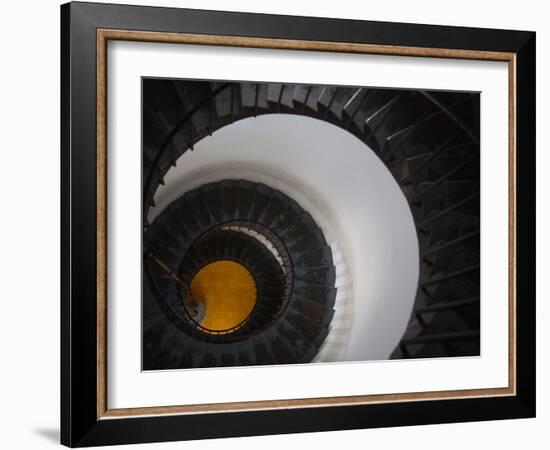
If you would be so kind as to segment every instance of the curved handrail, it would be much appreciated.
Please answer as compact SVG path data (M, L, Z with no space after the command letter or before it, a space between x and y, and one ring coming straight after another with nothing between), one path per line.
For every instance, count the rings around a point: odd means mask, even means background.
M186 114L167 136L151 165L151 169L149 173L143 190L144 212L146 212L148 205L146 204L148 200L147 197L153 177L154 169L156 168L161 169L159 164L170 141L174 136L189 119L206 104L210 102L212 98L216 97L219 93L232 84L230 83L226 83L211 92L210 95L195 106Z

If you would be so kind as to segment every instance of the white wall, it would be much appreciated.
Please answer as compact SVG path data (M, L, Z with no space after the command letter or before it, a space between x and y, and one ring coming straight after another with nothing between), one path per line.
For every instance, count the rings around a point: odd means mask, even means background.
M0 245L3 272L0 296L4 304L0 336L2 347L2 371L0 387L2 429L0 446L9 449L26 448L38 449L56 446L58 421L59 337L59 203L59 123L58 119L59 107L59 2L55 0L31 0L24 2L7 2L2 9L3 24L0 29L3 60L1 72L2 174L0 179L4 212ZM534 449L547 448L550 422L550 388L544 380L550 378L549 354L545 343L550 342L550 329L542 326L550 319L548 276L550 265L544 254L550 250L548 233L538 235L538 394L538 419L460 424L251 438L139 446L135 448L160 448L215 449L222 445L229 450L292 448L363 448L367 445L376 448L440 449L444 445L446 449L482 448L515 449L528 446ZM342 0L331 2L231 0L147 1L131 0L135 4L151 4L303 15L533 30L537 30L538 128L548 121L549 88L543 81L550 79L548 55L550 51L549 15L544 2L534 0L489 2L466 0L458 2L396 0L385 2ZM550 178L541 171L550 165L550 153L540 150L550 148L549 134L538 133L539 200L538 230L550 228L550 217L543 207L550 188ZM26 317L22 327L18 321L19 317Z

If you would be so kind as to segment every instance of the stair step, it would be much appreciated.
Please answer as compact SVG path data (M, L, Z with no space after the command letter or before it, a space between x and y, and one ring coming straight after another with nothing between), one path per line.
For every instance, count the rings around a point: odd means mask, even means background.
M479 240L480 230L476 229L469 233L463 235L455 239L449 241L443 242L438 245L432 247L423 253L421 254L421 258L424 258L440 254L445 251L458 247L466 247L470 248L475 249L477 248L477 252L479 252Z
M312 345L310 341L297 330L294 325L290 324L286 319L278 320L275 330L279 336L281 336L291 347L294 354L299 361L304 362L308 362L307 358L311 352Z
M377 131L378 139L381 146L383 148L388 139L407 128L412 126L416 132L422 129L422 124L433 110L434 105L422 96L417 94L416 91L398 91L395 98L386 104L384 109L378 113L375 117L369 120L369 126ZM418 124L419 118L421 122Z
M236 93L232 83L219 82L211 83L212 91L219 91L213 98L213 107L217 119L223 123L227 123L231 121L235 108L236 98L235 100ZM240 97L239 102L240 104Z
M294 268L294 278L295 282L300 282L317 284L322 285L334 285L335 281L335 271L333 266L321 268L303 270L303 269Z
M430 306L434 304L443 303L455 299L459 299L475 297L480 297L480 287L477 281L478 280L466 278L458 278L454 280L450 280L443 284L435 286L431 286L426 289L428 293L426 297L426 306Z
M282 96L283 90L283 85L276 83L269 83L267 86L266 100L269 106L270 107L275 108L276 111L280 111L280 101Z
M467 299L437 303L426 307L415 310L415 314L425 314L437 312L450 309L457 309L468 306L475 305L479 305L480 297L476 296Z
M430 180L434 180L447 173L453 170L460 161L464 161L479 153L479 148L472 143L462 143L460 144L448 145L434 151L430 158L417 165L411 171L412 177L416 179ZM479 172L479 161L469 168L469 172L463 171L471 178L478 178Z
M265 207L262 213L257 219L258 223L260 223L269 228L270 228L272 223L274 222L280 217L286 206L285 199L278 193L274 192L270 199L268 203Z
M237 353L237 364L240 366L253 365L256 359L254 354L252 345L250 340L244 340L239 342Z
M248 109L254 110L256 107L256 103L259 87L260 85L256 83L240 83L240 98L241 106L245 109L250 110Z
M294 84L284 84L281 93L279 103L279 107L283 110L287 110L292 111L294 108L294 92L296 85Z
M318 113L318 105L317 101L323 89L323 86L307 85L296 85L294 92L294 107L304 112L310 111L312 113Z
M259 217L269 202L271 197L273 194L273 190L262 184L256 184L255 193L255 199L251 209L249 213L249 218Z
M234 220L236 219L235 214L237 210L237 200L238 182L234 180L225 180L221 182L221 191L223 218L224 221Z
M432 183L422 183L419 188L419 194L421 194L416 201L421 204L426 214L431 214L433 210L445 210L455 207L455 211L479 215L479 181L467 180L453 180L440 183L436 186ZM429 217L425 215L422 219L423 222Z
M445 333L430 335L418 336L414 338L407 339L401 340L401 345L412 345L429 343L451 341L470 340L474 340L479 339L480 334L479 331L462 331L464 332Z
M436 277L422 283L422 287L426 287L434 285L441 284L453 279L468 276L472 274L479 276L479 272L480 266L479 264L474 264L474 265L452 272Z
M442 273L449 272L454 272L461 269L461 268L470 266L480 261L479 252L479 247L477 252L473 253L467 249L454 247L434 256L425 258L426 259L431 259L431 263L430 267L432 276L437 276Z
M327 328L331 322L334 315L334 308L326 307L319 303L311 301L311 300L295 298L292 303L290 307L298 312L302 315L310 318L314 321L318 323L323 327Z
M343 120L344 108L353 97L357 93L358 89L353 87L337 87L330 90L334 89L332 97L330 97L329 103L319 103L319 109L323 108L326 111L328 108L328 113L327 118L335 118L338 120Z
M184 351L190 342L190 338L184 334L167 320L155 330L150 330L144 336L144 342L153 343L150 347L145 346L143 350L143 370L158 370L163 368L176 366L179 362L179 356L180 352Z
M337 291L335 287L314 285L301 282L296 282L294 285L294 291L295 295L298 295L309 300L327 305L333 304L335 300Z
M271 351L278 364L291 364L301 362L295 355L293 351L292 347L283 337L276 335L270 338Z
M448 242L462 237L479 229L480 225L480 220L478 216L469 214L451 213L436 221L430 228L430 238L428 243L431 247L439 245L444 241Z
M473 207L475 209L479 209L479 191L464 196L450 205L441 210L433 209L427 214L417 226L417 229L424 229L431 226L449 215L453 214L464 215L463 209L466 208L471 209L470 203L474 203L478 205ZM479 220L479 213L477 216L477 220Z
M330 246L325 246L311 250L301 253L294 259L294 263L296 267L306 267L308 268L334 266L333 255Z
M290 239L286 241L287 248L292 252L303 252L312 250L323 247L326 247L326 241L323 233L320 228L316 227L316 228L301 236L295 239Z
M143 82L142 90L143 94L143 109L152 111L163 124L166 129L167 134L171 132L182 120L186 114L186 109L182 103L173 83L169 80L162 79L146 78Z
M200 367L206 350L206 341L196 339L191 339L188 345L185 350L181 353L180 360L178 366L185 368L195 368Z
M202 229L209 227L212 223L211 216L208 209L203 202L203 198L200 190L194 190L189 192L184 195L184 201L188 204L190 209L193 216L197 221Z
M273 355L270 348L263 335L263 333L252 338L252 344L255 355L256 363L259 364L274 364L278 362Z
M238 216L244 219L249 219L251 210L255 200L256 191L255 190L255 184L249 181L243 180L239 180L238 183L237 206Z

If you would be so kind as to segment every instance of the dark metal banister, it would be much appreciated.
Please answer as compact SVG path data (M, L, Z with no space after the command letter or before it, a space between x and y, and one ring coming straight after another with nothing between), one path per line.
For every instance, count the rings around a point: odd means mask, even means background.
M160 174L160 161L169 143L174 136L189 119L199 110L205 105L207 104L222 91L232 84L230 83L226 83L212 91L210 95L194 107L187 113L173 129L166 138L152 163L143 192L144 200L144 214L147 210L149 205L148 204L147 194L149 191L155 169L157 166ZM158 175L161 179L162 174Z

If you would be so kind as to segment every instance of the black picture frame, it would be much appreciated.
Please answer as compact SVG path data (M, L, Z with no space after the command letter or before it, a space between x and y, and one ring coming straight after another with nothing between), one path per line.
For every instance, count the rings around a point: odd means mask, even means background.
M535 33L531 32L318 18L86 3L62 4L61 11L61 368L61 443L72 447L320 431L535 417L535 76ZM113 419L98 415L98 331L97 276L98 272L97 233L97 90L96 67L99 29L192 34L405 47L409 48L512 53L515 57L516 233L516 349L515 372L516 387L514 395L488 397L292 408L127 417Z

